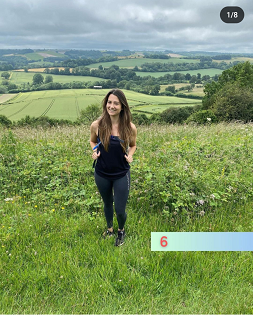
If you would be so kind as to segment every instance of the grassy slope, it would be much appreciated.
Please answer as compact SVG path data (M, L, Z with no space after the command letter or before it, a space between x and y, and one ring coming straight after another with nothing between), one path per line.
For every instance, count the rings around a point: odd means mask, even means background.
M0 106L0 114L4 115L13 120L18 120L28 115L37 117L43 114L45 110L49 107L52 101L54 100L53 106L49 110L46 115L53 118L76 120L79 111L87 107L88 105L96 103L101 104L103 98L108 91L103 89L99 90L89 89L72 89L70 90L55 90L39 91L27 93L20 93L16 98L11 100L3 105ZM152 96L130 91L124 91L129 102L130 107L133 109L137 106L144 105L146 106L151 105L160 105L169 106L177 104L192 105L198 102L198 100L186 99L185 98L181 99L176 97L156 96Z
M93 82L97 81L101 81L105 80L103 78L99 78L87 76L82 76L62 75L52 75L53 79L53 82L66 83L77 81L87 82L89 81ZM33 77L35 73L27 72L28 73L24 72L13 71L12 73L11 82L15 84L27 83L28 81L31 85L33 81ZM45 79L46 76L48 75L44 73L41 73Z
M13 132L19 138L15 146L9 146L13 141L7 131L0 131L9 140L3 143L3 159L12 159L12 164L7 167L4 177L0 209L1 222L0 231L0 313L66 313L85 314L118 313L127 314L158 313L162 314L175 313L185 314L198 313L212 313L253 314L252 252L150 252L150 233L157 231L253 231L252 200L232 202L240 198L240 187L231 200L212 208L200 216L201 206L191 217L180 214L168 220L164 215L159 194L153 199L151 207L149 196L158 183L150 178L150 173L166 175L170 163L171 176L183 180L181 176L187 160L193 171L207 173L206 180L212 182L212 177L221 174L213 189L218 189L222 181L228 188L230 179L237 176L241 165L241 182L252 193L250 186L252 151L252 125L226 124L208 127L171 126L163 127L138 127L138 148L132 168L131 189L128 207L127 234L126 243L120 248L114 248L114 239L102 240L101 235L105 227L105 220L92 173L89 143L89 128L84 127L43 130L18 129ZM231 166L232 177L226 172L222 175L221 165ZM204 157L209 152L214 154L209 160ZM9 154L15 149L18 159ZM60 182L61 178L69 181L67 185ZM50 179L52 187L47 191L44 184L50 185ZM14 200L3 201L8 197ZM207 189L204 194L212 192ZM190 172L191 177L197 175Z

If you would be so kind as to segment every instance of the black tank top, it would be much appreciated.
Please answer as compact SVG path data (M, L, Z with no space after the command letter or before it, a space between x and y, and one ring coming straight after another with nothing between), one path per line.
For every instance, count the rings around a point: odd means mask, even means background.
M122 147L120 143L124 140L121 140L115 136L111 136L107 153L102 143L100 143L96 153L101 152L99 158L98 156L97 162L95 168L96 173L100 176L107 179L114 180L124 177L130 168L129 164L124 157L126 153L124 152ZM99 144L100 140L98 135L97 141Z

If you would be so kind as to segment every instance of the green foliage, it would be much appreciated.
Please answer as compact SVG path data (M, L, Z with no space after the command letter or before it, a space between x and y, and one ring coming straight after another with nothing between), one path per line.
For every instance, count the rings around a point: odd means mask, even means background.
M183 107L173 107L169 108L161 113L160 116L161 116L161 120L166 123L178 123L180 124L184 122L191 114L194 110L194 107L190 106L185 106Z
M8 72L6 71L1 73L1 77L5 78L7 81L9 79L11 74Z
M176 90L174 85L166 87L165 91L169 91L174 94L176 93Z
M80 116L77 121L80 123L89 125L94 121L98 119L101 115L102 113L102 109L101 105L97 104L91 104L86 108L81 110L80 115Z
M253 120L253 89L246 86L242 86L237 82L235 83L228 83L223 86L223 88L218 91L215 96L215 100L212 106L212 110L219 119L221 121L242 120L240 121L248 122Z
M44 79L45 78L41 75L43 74L37 73L33 76L33 85L39 85L43 83Z
M193 122L199 124L208 124L217 122L218 120L213 111L209 110L201 110L193 113L187 118L186 123Z
M44 84L45 82L45 84L53 82L53 79L52 75L47 75L45 78Z
M144 114L133 113L132 116L133 123L137 125L146 125L150 124L150 119Z
M73 125L73 122L72 122L68 120L60 119L56 119L50 118L46 116L36 117L31 117L28 115L24 118L23 118L15 123L14 125L17 126L24 126L37 127L41 127L46 128L56 126Z
M219 91L222 90L224 91L224 88L228 83L233 84L238 84L234 86L244 87L248 87L252 89L253 83L253 64L252 66L248 60L246 62L238 64L222 72L222 73L219 77L217 82L212 81L212 82L205 85L204 91L205 95L203 99L203 105L204 109L211 108L215 102ZM239 117L234 119L240 119Z
M7 90L5 86L1 86L0 84L0 94L4 94L7 93Z
M2 115L0 115L0 125L7 127L10 127L12 124L11 120L9 120L6 116Z

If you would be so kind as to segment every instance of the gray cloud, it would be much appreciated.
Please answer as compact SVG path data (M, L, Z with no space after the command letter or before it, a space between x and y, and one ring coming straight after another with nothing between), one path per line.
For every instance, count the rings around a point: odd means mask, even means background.
M1 0L0 41L0 48L56 48L65 49L69 48L76 49L120 49L142 50L147 49L198 50L242 52L253 53L252 37L253 2L246 0L216 0L203 2L198 0L141 0L137 1L109 0L24 0ZM226 24L220 20L220 10L226 6L239 6L245 11L245 18L240 24Z

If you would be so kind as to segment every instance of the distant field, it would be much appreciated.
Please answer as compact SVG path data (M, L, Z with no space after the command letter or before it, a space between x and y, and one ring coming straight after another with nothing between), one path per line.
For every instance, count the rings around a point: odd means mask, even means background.
M155 78L166 75L167 74L172 74L172 76L175 72L184 74L189 73L192 75L197 75L198 72L199 74L200 72L201 76L208 75L211 77L212 77L216 74L220 74L224 71L223 70L212 68L208 69L190 70L185 71L181 71L163 72L136 72L136 74L142 77L149 76L149 75L155 77Z
M183 62L190 63L198 63L199 61L200 60L192 59L181 59L177 58L163 59L159 59L141 58L133 58L129 59L125 59L111 62L107 62L95 63L87 66L87 67L92 68L98 68L99 65L101 65L106 68L107 68L113 65L117 65L121 68L133 68L136 66L140 67L142 64L147 63L152 63L156 62L163 63L185 63Z
M85 109L88 105L96 103L101 104L101 102L108 90L102 90L84 89L80 90L75 90L38 91L26 93L19 93L16 97L2 105L0 105L0 115L4 115L14 121L19 120L27 115L33 117L48 116L52 118L76 120L80 113L80 110ZM151 113L155 112L155 108L158 107L156 111L160 111L164 110L170 106L178 105L179 106L193 105L202 101L175 97L159 96L152 96L130 91L124 91L128 100L132 112L145 111Z
M24 55L28 60L39 60L43 59L47 57L63 57L63 54L60 54L54 51L47 51L41 50L43 51L39 51L32 53L28 53Z
M203 91L204 87L202 86L204 85L198 84L193 88L193 90L189 92L185 90L180 91L180 93L185 93L183 94L190 95L201 96L203 97L205 95ZM180 84L175 84L161 85L160 88L160 92L164 92L166 88L167 87L173 85L175 86L176 90L182 87L189 85L189 83L178 83Z
M66 83L77 81L87 82L89 81L93 82L98 81L102 81L106 79L87 76L83 76L63 75L52 75L53 79L53 82ZM25 83L29 82L31 84L33 80L33 77L35 73L29 72L13 71L12 74L13 72L11 79L12 83L18 84ZM44 78L48 75L45 73L41 73L44 77Z
M223 62L221 61L228 63L236 61L244 62L249 61L251 62L249 63L253 63L253 58L247 57L236 57L234 58L230 59L232 60L212 60L218 63Z

